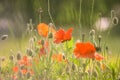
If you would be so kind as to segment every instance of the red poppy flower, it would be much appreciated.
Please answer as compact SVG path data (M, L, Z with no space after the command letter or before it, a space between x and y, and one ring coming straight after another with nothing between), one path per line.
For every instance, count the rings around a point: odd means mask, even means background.
M40 23L37 27L39 35L46 37L48 36L49 29L53 34L56 32L53 28L52 28L48 26L48 25L44 23Z
M71 40L71 36L72 34L73 28L68 29L65 33L64 29L59 29L55 34L54 38L55 38L54 42L57 43L63 42L69 40Z
M74 50L74 55L78 58L95 58L97 60L102 60L103 59L102 55L98 54L97 52L96 54L96 50L94 46L95 45L93 45L89 42L85 43L81 43L79 42L77 43L76 44L76 48Z

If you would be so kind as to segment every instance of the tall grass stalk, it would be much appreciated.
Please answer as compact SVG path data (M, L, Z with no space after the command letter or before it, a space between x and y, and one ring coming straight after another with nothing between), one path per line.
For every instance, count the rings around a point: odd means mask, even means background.
M80 37L82 33L81 34L82 30L81 19L81 14L82 6L81 8L82 4L82 0L80 0L80 4L79 8L80 6L79 15L79 20L80 32Z
M93 21L93 16L94 4L95 1L93 0L92 3L91 11L90 20L90 26L92 29Z
M48 13L51 20L53 24L55 29L56 29L55 24L51 15L50 10L50 0L48 0Z

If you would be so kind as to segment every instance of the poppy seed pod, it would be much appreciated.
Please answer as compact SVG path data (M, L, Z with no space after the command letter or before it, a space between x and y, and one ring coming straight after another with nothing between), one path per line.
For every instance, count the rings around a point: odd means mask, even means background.
M8 37L8 35L2 35L1 38L1 40L6 40Z

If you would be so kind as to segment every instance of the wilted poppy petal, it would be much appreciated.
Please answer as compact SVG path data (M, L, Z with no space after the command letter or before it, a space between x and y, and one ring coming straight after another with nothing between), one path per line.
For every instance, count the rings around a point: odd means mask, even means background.
M99 61L103 59L103 56L99 54L96 52L94 55L96 60L98 60Z

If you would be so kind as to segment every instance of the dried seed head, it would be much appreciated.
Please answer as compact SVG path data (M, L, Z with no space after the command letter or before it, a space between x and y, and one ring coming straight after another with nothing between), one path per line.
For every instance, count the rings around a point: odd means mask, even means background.
M18 52L16 56L18 61L19 60L21 59L21 52Z
M10 55L9 58L12 62L14 60L14 56L12 55Z
M95 35L95 31L96 30L92 29L89 34L92 36Z
M117 17L113 17L112 22L113 25L117 25L119 21Z
M26 76L28 80L29 79L30 79L31 76L29 71Z
M32 56L33 51L31 51L33 50L28 48L26 52L28 56Z
M8 37L8 35L2 35L1 38L1 40L6 40Z

